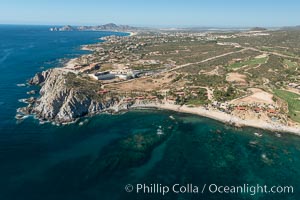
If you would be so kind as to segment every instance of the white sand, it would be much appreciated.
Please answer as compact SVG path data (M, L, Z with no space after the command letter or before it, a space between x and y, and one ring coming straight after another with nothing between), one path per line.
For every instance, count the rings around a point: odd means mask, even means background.
M217 110L206 110L205 108L201 107L189 107L185 105L181 106L168 103L162 104L155 103L151 103L149 104L136 104L132 107L139 108L155 108L169 110L186 113L194 114L206 117L217 120L222 122L231 124L239 127L244 126L259 128L267 130L292 133L300 136L300 127L298 126L292 126L294 127L284 125L277 123L269 123L265 121L255 119L251 120L244 120L240 118Z
M128 36L133 36L137 35L137 32L127 32L131 35Z

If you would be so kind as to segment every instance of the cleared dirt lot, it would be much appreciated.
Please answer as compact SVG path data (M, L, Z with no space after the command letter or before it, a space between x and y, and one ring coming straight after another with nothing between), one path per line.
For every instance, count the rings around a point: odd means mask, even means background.
M272 104L276 103L272 100L273 95L262 90L257 88L249 88L248 90L252 92L252 94L246 97L239 99L234 100L230 103L237 104L244 103L248 104L251 103L268 104Z
M246 79L246 75L245 75L238 73L229 73L226 75L226 79L228 82L235 83L242 85L246 85L247 83Z

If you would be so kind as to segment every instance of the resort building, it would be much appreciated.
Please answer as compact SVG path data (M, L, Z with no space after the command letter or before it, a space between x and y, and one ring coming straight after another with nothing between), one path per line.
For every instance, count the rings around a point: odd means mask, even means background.
M96 80L110 80L115 78L116 77L113 73L112 75L109 71L106 71L102 72L97 72L93 74L89 74L90 77Z

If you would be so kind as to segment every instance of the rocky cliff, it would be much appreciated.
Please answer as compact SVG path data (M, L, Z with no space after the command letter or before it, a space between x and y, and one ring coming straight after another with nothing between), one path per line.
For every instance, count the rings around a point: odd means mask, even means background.
M87 115L92 115L97 113L106 111L111 110L118 110L119 106L118 103L118 99L114 98L103 98L96 92L97 88L96 85L93 92L92 86L86 86L92 88L85 88L76 81L77 75L70 72L65 71L62 69L55 68L57 69L51 69L35 75L35 77L30 80L29 83L35 85L41 85L40 93L41 97L36 100L30 112L30 113L35 114L39 119L44 120L53 121L57 123L62 123L74 121L77 118Z

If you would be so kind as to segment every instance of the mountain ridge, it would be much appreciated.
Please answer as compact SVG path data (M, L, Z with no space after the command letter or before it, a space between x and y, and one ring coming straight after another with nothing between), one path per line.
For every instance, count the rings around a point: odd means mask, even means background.
M128 30L134 30L138 28L127 25L118 25L114 23L107 23L107 24L92 26L76 26L66 25L62 27L52 27L48 30L53 31L91 31L108 30L116 31L123 30L121 31Z

